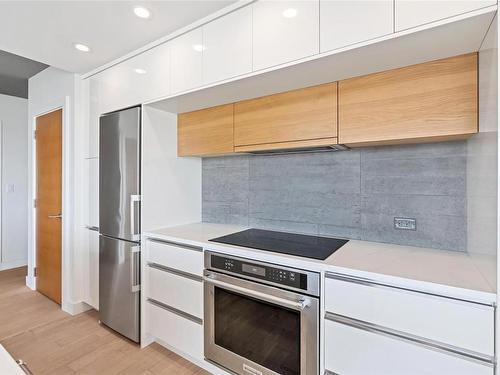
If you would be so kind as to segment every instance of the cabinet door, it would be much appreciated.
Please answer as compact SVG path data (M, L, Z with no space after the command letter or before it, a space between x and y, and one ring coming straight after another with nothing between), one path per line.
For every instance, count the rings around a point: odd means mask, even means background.
M88 110L89 132L89 147L88 158L95 158L99 156L99 117L101 113L100 94L99 82L91 77L88 82L89 86L89 106Z
M392 33L393 29L394 11L393 0L327 0L321 0L320 25L320 32L321 52L327 51L364 41Z
M147 297L195 317L203 320L203 286L202 279L196 280L192 276L187 277L183 274L172 270L168 268L163 268L156 265L150 265L147 269L148 281L148 293Z
M158 240L152 239L147 241L148 257L147 261L153 263L176 270L188 273L195 275L202 276L204 267L203 262L203 249L179 244L174 244L165 242Z
M203 326L200 320L199 322L188 319L184 316L179 314L174 310L152 301L147 301L145 309L146 319L146 331L151 335L157 338L163 343L169 346L178 352L184 353L190 357L199 360L203 360L203 344L204 340L203 333ZM165 373L175 373L167 369Z
M104 113L105 113L117 110L136 104L131 83L131 79L132 73L126 65L122 63L111 67L92 77L93 80L96 81L98 88L98 104L99 112L97 118Z
M478 131L477 54L474 53L359 77L339 82L339 143L357 145L372 143L385 144L463 138Z
M319 0L303 1L305 0L287 1L270 0L268 1L259 1L253 4L253 69L258 70L310 56L319 53Z
M128 81L123 83L126 92L125 94L128 98L127 106L131 106L162 97L170 95L170 46L167 42L123 62L120 64L125 71L125 76Z
M252 7L248 6L209 23L203 27L203 44L206 48L203 52L203 82L206 84L226 79L247 73L252 72Z
M457 375L494 375L493 365L484 364L452 353L440 351L423 346L416 342L409 341L395 336L387 335L374 331L369 331L332 321L325 320L325 368L331 372L344 375L438 375L450 374Z
M197 156L223 154L233 152L233 104L228 104L197 111L180 114L178 116L178 156Z
M251 151L278 148L300 147L302 141L317 141L329 144L336 143L337 131L337 82L321 85L235 103L234 125L235 139L235 151Z
M187 33L171 41L171 81L172 93L176 93L188 90L202 85L202 55L205 48L203 44L202 29L198 28Z
M90 78L94 81L98 88L97 98L99 111L98 115L136 105L159 97L166 96L170 93L170 45L165 43L109 68Z
M99 159L94 158L88 160L89 164L89 222L89 226L94 227L99 227Z
M395 0L395 26L396 32L425 24L472 11L488 6L497 4L497 0L448 0L444 1L428 0Z
M357 278L343 278L327 275L325 281L325 308L328 312L392 329L409 334L454 346L478 353L494 356L494 320L495 312L493 307L431 295L414 291L405 290L395 287L367 283L361 284ZM470 323L464 325L464 320Z
M95 309L99 309L99 235L98 231L93 230L89 230L89 286L89 302Z

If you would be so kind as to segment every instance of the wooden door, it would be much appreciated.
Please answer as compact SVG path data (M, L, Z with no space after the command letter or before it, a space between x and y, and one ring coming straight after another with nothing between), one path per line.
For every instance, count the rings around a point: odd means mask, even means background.
M36 280L37 290L59 304L61 303L61 270L62 214L62 110L58 110L36 118L36 176L37 182L36 197L37 201L36 214L36 265L37 273Z

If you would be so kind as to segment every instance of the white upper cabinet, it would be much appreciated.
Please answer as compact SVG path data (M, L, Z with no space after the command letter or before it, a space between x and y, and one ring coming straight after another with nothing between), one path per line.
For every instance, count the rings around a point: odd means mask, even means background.
M177 93L201 86L202 84L202 55L205 48L203 44L203 32L200 27L187 33L171 41L171 83L172 93Z
M146 101L170 95L170 46L167 42L123 62L123 64L128 74L129 79L130 105L140 104Z
M496 4L497 0L442 0L438 1L434 0L395 0L395 30L399 31L425 24L479 9L485 7Z
M203 83L208 84L251 72L252 70L252 6L247 6L214 21L209 23L203 27L203 45L205 48L203 51Z
M394 5L393 0L321 0L320 13L320 44L321 52L325 52L389 34L393 33L394 21Z
M111 67L92 77L91 80L96 81L99 88L99 101L101 113L100 114L139 104L160 97L170 95L170 47L168 43L165 43Z
M289 1L267 0L253 3L253 70L259 70L313 55L319 53L319 0L303 0Z
M99 155L99 116L101 112L100 96L100 92L99 81L90 78L87 82L89 86L89 90L88 93L89 97L88 108L88 121L89 125L88 129L89 133L89 137L88 154L84 156L87 158L97 158Z

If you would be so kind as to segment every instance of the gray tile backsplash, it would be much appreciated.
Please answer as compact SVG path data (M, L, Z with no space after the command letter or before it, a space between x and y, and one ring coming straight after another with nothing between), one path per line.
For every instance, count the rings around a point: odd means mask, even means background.
M326 152L264 156L249 155L209 158L203 159L202 179L203 183L203 221L208 222L247 225L252 227L299 232L460 251L465 251L467 227L466 192L466 169L467 149L465 141L427 144L363 148L340 152ZM417 219L417 231L394 230L394 217L408 217Z

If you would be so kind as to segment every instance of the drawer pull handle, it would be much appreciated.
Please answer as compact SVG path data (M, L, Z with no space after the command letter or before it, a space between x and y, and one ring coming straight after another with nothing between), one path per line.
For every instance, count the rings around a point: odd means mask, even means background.
M154 269L172 274L186 278L192 280L199 282L203 282L203 277L195 275L184 271L182 271L168 267L155 263L148 263L149 267Z
M168 241L158 239L154 238L148 238L148 241L155 243L174 246L189 250L200 252L203 252L203 248L189 245L185 244Z
M389 328L380 326L379 325L333 313L327 312L324 319L337 323L394 339L411 343L430 349L471 361L480 363L494 368L495 361L492 356L487 355L433 340L414 335Z
M180 317L184 318L193 322L197 324L202 325L203 324L203 320L197 317L185 312L168 305L153 299L149 298L146 300L151 304L159 308L163 309L172 313Z
M441 299L445 299L457 301L466 304L475 304L490 307L496 307L495 303L490 303L482 301L469 299L464 299L422 291L412 289L388 284L383 284L379 282L373 280L346 275L337 273L327 272L325 274L325 278L335 280L357 284L362 285L369 287L374 287L378 288L404 291L409 293L413 293L419 295L424 295Z

